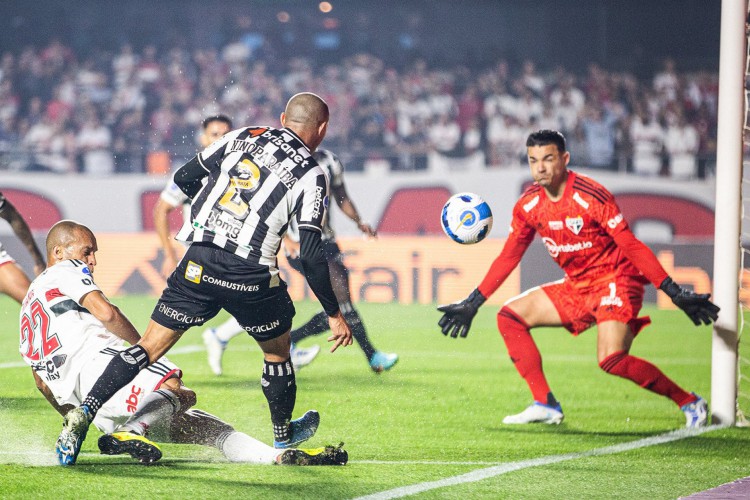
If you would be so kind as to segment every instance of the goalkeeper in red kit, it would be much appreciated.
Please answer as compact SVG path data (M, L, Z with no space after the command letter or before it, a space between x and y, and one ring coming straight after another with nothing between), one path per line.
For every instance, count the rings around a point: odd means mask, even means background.
M530 333L534 327L563 326L576 336L593 325L597 325L597 354L599 365L605 372L628 379L642 387L672 400L685 414L688 427L706 426L708 412L707 401L694 393L686 392L651 363L629 354L634 337L651 322L648 317L638 317L644 295L644 285L650 282L667 294L677 306L685 312L696 325L709 324L717 319L719 308L709 300L710 294L696 294L673 282L650 249L634 236L610 192L590 178L567 169L570 158L563 134L550 129L531 133L526 142L529 165L534 182L522 195L514 206L510 233L503 249L478 287L464 301L438 307L444 314L438 322L444 335L466 337L478 309L499 287L518 264L537 232L552 257L565 273L564 279L537 287L509 300L498 313L497 322L512 362L529 387L535 402L520 413L504 417L503 424L545 423L558 425L564 418L561 406L551 391L543 371L540 353Z

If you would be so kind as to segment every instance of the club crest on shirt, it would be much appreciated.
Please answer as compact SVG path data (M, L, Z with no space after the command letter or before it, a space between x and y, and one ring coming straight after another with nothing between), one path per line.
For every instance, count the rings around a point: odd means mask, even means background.
M567 228L575 234L578 235L583 227L583 218L580 216L576 217L566 217L565 224Z

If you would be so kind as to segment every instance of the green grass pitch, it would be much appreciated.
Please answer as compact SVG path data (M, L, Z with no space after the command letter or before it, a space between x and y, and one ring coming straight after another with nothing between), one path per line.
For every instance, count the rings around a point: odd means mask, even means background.
M388 304L360 304L359 309L375 345L385 351L399 353L400 361L392 371L378 376L371 372L356 345L328 354L324 335L313 340L324 347L316 362L297 373L298 395L295 417L314 407L322 413L321 427L309 446L345 442L351 458L347 467L274 467L226 463L217 450L195 446L163 445L164 457L157 465L146 467L133 464L129 457L99 456L96 447L98 432L93 427L75 468L54 467L53 448L62 421L35 389L28 367L19 367L17 305L6 298L0 298L0 495L5 498L351 498L427 482L433 482L502 464L570 454L567 460L522 469L473 482L463 482L418 493L415 498L675 498L750 475L750 436L744 428L720 429L677 441L609 455L579 455L591 450L659 435L684 426L684 416L670 401L644 391L630 382L604 374L597 366L594 330L575 338L558 328L535 331L550 384L565 410L566 420L561 426L505 426L500 423L505 414L518 412L531 402L529 392L510 362L495 325L493 307L482 308L467 339L446 339L435 325L439 317L433 306L403 306ZM233 339L225 356L225 376L214 378L206 365L199 328L187 332L177 347L195 346L197 351L170 356L185 371L184 381L198 393L198 407L222 417L239 429L268 443L272 440L268 409L258 382L263 362L258 348L246 335ZM680 311L647 310L655 322L637 338L631 353L651 360L686 389L710 396L710 328L695 328ZM124 297L115 300L142 331L156 299L150 297ZM298 325L318 310L315 302L298 303ZM210 322L218 325L223 315Z

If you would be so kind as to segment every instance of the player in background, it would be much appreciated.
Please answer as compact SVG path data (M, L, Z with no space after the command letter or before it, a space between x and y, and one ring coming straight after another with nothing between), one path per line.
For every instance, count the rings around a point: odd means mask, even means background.
M34 240L28 225L12 203L0 193L0 216L8 222L16 235L26 247L34 262L34 273L37 275L45 269L45 260ZM0 242L0 293L6 294L21 304L31 281L17 263L7 252Z
M352 329L353 336L365 355L372 370L378 373L391 369L398 360L397 354L378 351L371 344L360 316L352 304L349 282L349 272L344 263L344 257L336 241L330 220L331 216L329 211L323 227L323 250L329 269L331 280L340 308ZM377 238L377 232L368 224L363 222L353 202L349 197L344 184L344 167L336 155L326 149L318 149L312 154L328 176L332 196L343 213L353 221L364 235L370 238ZM315 345L308 348L300 348L295 345L307 337L320 334L329 329L326 312L322 310L302 326L291 331L291 358L296 370L309 364L319 352L319 346ZM230 329L228 322L218 327L208 329L202 334L208 350L209 365L217 375L221 373L221 360L228 341L235 336L245 332L240 328ZM303 273L299 257L299 236L294 223L291 223L284 241L284 247L289 265L298 272Z
M181 167L175 175L175 183L192 199L190 224L184 225L176 239L192 243L169 279L141 340L113 358L80 405L66 414L58 446L73 450L80 448L90 424L103 404L144 369L165 354L190 327L202 325L223 309L236 318L264 351L264 365L261 385L269 406L273 427L275 448L291 448L313 436L319 424L319 413L311 409L299 419L291 420L296 400L296 380L289 353L291 324L295 309L277 268L277 254L284 234L291 220L295 218L301 233L301 257L306 279L328 315L332 333L328 340L333 343L331 351L352 344L352 333L337 303L323 253L321 236L328 198L328 183L323 171L311 155L325 137L329 116L328 105L314 93L299 93L290 99L280 119L283 128L245 127L230 132Z
M170 213L177 208L182 207L184 222L189 221L190 209L190 199L179 189L172 176L162 191L154 209L154 225L162 247L164 255L161 272L164 277L168 277L174 270L179 259L176 248L172 242L168 218ZM201 132L199 139L201 150L204 149L227 133L232 130L233 125L231 119L224 115L216 115L205 118L201 124Z
M649 362L629 354L634 337L651 321L649 317L638 317L644 297L644 284L650 282L667 294L677 306L685 312L696 325L709 324L717 319L719 308L709 301L710 294L696 294L674 283L650 249L635 237L621 213L612 194L592 179L567 169L570 158L563 135L557 131L542 130L530 134L526 142L529 166L534 182L522 195L514 207L509 237L481 283L465 300L437 308L444 313L439 322L443 335L466 337L477 310L502 284L521 259L536 233L540 235L553 259L565 272L565 278L529 290L507 302L497 314L497 323L511 359L530 389L534 403L519 414L506 416L502 423L511 424L541 423L559 424L564 418L561 406L551 391L543 371L540 353L530 333L536 327L563 326L576 336L596 323L598 364L605 372L628 379L648 390L671 399L685 414L687 427L706 426L708 409L706 401L698 395L685 391Z
M353 335L368 361L370 367L376 374L390 369L398 362L398 354L388 353L376 350L370 341L360 315L352 303L349 280L349 271L344 262L344 256L337 244L332 226L330 211L324 225L323 242L323 249L328 265L333 287L342 311L352 329ZM319 149L312 155L328 174L332 196L343 213L356 224L358 229L368 238L377 238L376 230L362 220L353 202L347 193L344 181L344 167L338 157L329 150ZM308 337L320 334L328 330L325 311L321 311L300 327L291 331L291 338L293 345ZM299 239L290 230L284 243L289 265L299 272L302 272L299 256Z
M47 238L47 269L33 281L23 302L20 323L20 353L31 368L37 387L53 407L62 415L81 402L84 395L114 356L125 349L124 341L134 344L141 338L130 321L107 298L95 283L93 276L96 264L97 241L90 229L72 221L60 221L52 227ZM346 463L346 452L338 448L326 448L315 450L277 450L240 432L217 417L192 407L196 401L196 394L182 384L181 370L163 356L148 368L140 372L130 385L121 390L101 408L93 422L105 434L97 441L101 452L110 455L127 453L147 465L162 457L161 449L151 439L161 442L200 444L218 448L231 462L278 463L297 465L329 465ZM62 466L74 463L77 455L63 446L58 451L58 459Z

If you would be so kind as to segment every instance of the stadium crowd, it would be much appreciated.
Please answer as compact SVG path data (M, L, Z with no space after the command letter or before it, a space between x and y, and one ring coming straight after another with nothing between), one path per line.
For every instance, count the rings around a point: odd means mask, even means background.
M30 46L0 54L0 169L100 174L157 171L187 159L195 153L195 125L208 115L227 113L237 124L274 124L288 97L302 90L318 93L330 104L332 115L325 146L340 153L350 169L361 169L368 160L385 159L393 170L426 169L430 152L457 159L479 154L488 168L521 167L527 133L544 127L565 132L575 164L653 176L662 175L684 178L704 177L712 172L715 151L718 75L708 71L681 73L670 59L649 80L591 64L585 74L575 74L560 65L543 72L530 60L514 63L501 59L489 68L431 67L419 57L401 69L367 52L319 65L310 55L271 64L263 49L263 38L239 37L218 48L188 49L178 46L145 45L139 50L124 42L115 54L101 51L80 55L58 38L39 48Z

